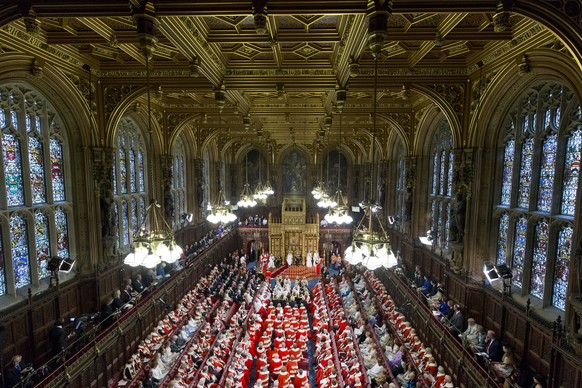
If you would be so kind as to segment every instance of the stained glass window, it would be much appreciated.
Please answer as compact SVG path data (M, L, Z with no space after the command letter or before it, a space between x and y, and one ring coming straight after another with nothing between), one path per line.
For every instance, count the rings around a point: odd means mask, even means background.
M20 206L24 204L24 195L20 148L20 143L16 136L11 134L2 134L2 144L4 167L4 172L8 206Z
M116 164L117 163L114 163L112 168L113 180L113 192L116 193L118 192L117 185L116 165Z
M140 205L141 223L145 222L146 210L145 199L142 197L140 197L139 202L140 200Z
M444 203L440 202L438 207L437 222L437 245L440 246L442 240L443 230L442 226L443 212L443 204Z
M117 247L120 253L125 254L129 249L129 245L131 241L131 234L135 234L146 212L140 212L142 205L143 198L134 194L145 192L143 144L139 129L136 124L132 119L126 117L121 119L117 129L116 146L118 147L113 171L117 173L117 182L114 182L118 189L114 191L115 200L118 205L117 243L119 244Z
M445 150L441 151L440 159L439 186L439 194L441 195L445 195L445 186L446 166L446 155Z
M569 266L571 256L573 229L571 225L565 225L559 230L557 244L554 277L552 304L556 307L565 311L567 288L568 288Z
M533 248L533 256L530 285L530 291L532 295L542 299L543 297L546 272L548 243L549 235L549 227L546 221L544 220L538 222L535 229L534 243Z
M534 140L530 138L527 138L522 146L522 156L519 180L518 201L518 206L521 208L528 209L529 205L529 198L531 189L532 171L532 164L534 144Z
M512 264L513 280L513 284L519 287L523 287L523 274L525 259L526 240L527 226L527 220L524 216L520 216L517 220L515 227L515 233L514 248Z
M117 203L115 203L113 208L114 210L116 226L117 226L115 229L116 237L115 242L116 240L116 249L119 250L120 246L120 239L119 226L118 228L119 222L119 208Z
M129 244L129 215L128 204L126 200L122 200L122 218L123 240L123 245L126 246Z
M138 153L138 159L139 179L139 191L141 192L145 192L145 184L144 167L143 154L141 150L139 150Z
M543 307L550 304L563 310L567 299L568 273L571 256L571 242L573 230L571 223L576 211L579 181L582 140L582 128L579 123L580 117L580 104L576 94L557 81L541 81L530 87L510 109L506 122L512 122L519 117L523 126L516 130L512 125L499 133L503 146L503 172L499 205L505 208L510 207L512 198L517 198L517 209L501 213L497 237L497 264L511 261L513 273L513 284L541 299ZM535 223L530 239L526 245L527 218L539 216L540 212L549 214ZM508 237L514 236L513 247L513 257L509 257ZM524 274L531 274L524 285ZM547 276L547 268L553 269L551 276ZM550 223L557 232L550 233ZM559 184L563 185L560 190L555 190ZM534 199L536 205L529 208ZM535 175L537 181L531 181ZM559 202L560 206L553 206ZM551 293L544 292L551 289Z
M65 187L63 165L63 156L62 145L59 140L53 137L50 140L49 150L50 154L50 163L52 183L53 199L55 202L64 201L65 199Z
M437 248L448 249L449 245L449 231L450 218L449 213L451 197L453 193L453 167L452 134L449 126L446 121L442 121L436 131L433 141L434 147L432 157L433 168L432 173L432 192L429 199L432 201L431 208L431 229L434 233L435 243ZM439 203L435 205L435 200Z
M437 201L433 200L431 202L431 221L430 230L434 232L436 231L436 226L435 224L436 220L435 216L436 218L435 210L436 212L436 202ZM433 236L434 238L434 233Z
M69 237L68 230L67 213L60 207L55 210L55 222L57 250L57 256L62 258L66 258L70 257L69 246Z
M132 193L138 192L137 191L137 184L136 186L137 176L135 154L134 150L130 148L129 152L129 156L130 176L130 188Z
M30 284L31 282L29 256L27 230L27 226L25 220L20 215L16 214L10 218L9 228L11 241L11 248L13 263L15 287L20 288Z
M577 191L580 172L581 151L582 141L582 130L579 128L572 132L568 139L565 158L565 163L564 167L561 209L562 214L570 215L574 216L576 201Z
M137 232L139 224L138 221L138 211L137 202L135 198L132 198L131 201L132 222L132 229L134 236Z
M433 155L433 169L432 190L432 194L437 194L437 184L438 180L437 180L439 168L439 164L438 153L435 152Z
M18 128L18 119L17 112L15 111L11 111L11 123L13 127L14 128Z
M453 190L453 173L454 159L454 155L451 151L449 154L448 168L447 187L447 191L446 195L448 196L452 196Z
M509 218L509 216L507 213L503 213L499 219L497 249L496 264L499 265L507 263L508 245Z
M34 215L36 257L38 262L39 278L41 279L49 276L50 272L47 268L48 261L50 257L50 247L49 230L50 230L48 218L42 211L36 211Z
M554 179L554 175L556 160L557 136L558 135L554 134L547 137L547 138L543 143L538 193L538 211L550 212L552 203L552 195Z
M121 191L121 194L126 194L127 192L127 182L126 159L126 153L125 148L120 148L119 151L119 174L120 176L119 183Z
M43 149L41 142L35 137L31 136L28 140L28 148L29 160L30 176L32 195L32 202L35 204L46 202L45 179L44 172Z
M4 267L5 269L4 255L4 251L2 237L2 233L0 233L0 295L2 295L6 293L6 285Z
M0 126L5 127L2 136L2 165L5 182L0 194L6 201L9 208L0 209L0 218L6 220L4 235L4 245L0 247L0 294L12 293L20 288L36 283L50 275L47 267L49 259L61 245L62 238L60 226L61 215L55 202L65 202L67 198L64 175L66 156L66 133L62 128L59 116L48 101L37 92L31 89L25 84L1 84L0 89L0 109ZM13 263L10 267L14 274L10 277L5 273L4 258L10 257ZM30 204L35 206L16 213L10 207L25 206ZM64 238L68 256L68 239Z
M173 158L171 167L173 172L172 177L172 196L174 203L174 210L172 222L174 227L178 227L182 225L181 220L181 216L186 213L185 194L185 166L184 162L185 156L185 152L182 140L178 138L172 149Z
M510 206L512 187L513 167L514 161L515 143L515 139L509 139L505 145L504 154L503 172L502 179L501 204L506 206Z
M25 117L25 124L26 130L27 132L31 132L33 130L32 125L32 121L30 116L31 115L27 113Z

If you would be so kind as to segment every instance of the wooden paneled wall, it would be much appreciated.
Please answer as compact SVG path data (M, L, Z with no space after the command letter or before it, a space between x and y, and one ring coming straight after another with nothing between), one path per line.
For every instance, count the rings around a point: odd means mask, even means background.
M82 353L78 354L67 361L61 370L54 371L55 378L46 386L63 386L66 380L73 387L102 387L121 370L130 355L134 353L140 340L151 331L163 314L162 305L156 301L160 298L173 306L195 285L198 279L209 271L212 265L219 262L228 252L238 248L238 231L234 230L201 255L196 258L193 264L173 276L146 298L129 313L121 317L115 325L93 337ZM50 346L47 342L48 332L58 317L78 316L82 314L99 311L101 297L120 287L122 280L132 274L125 273L122 266L117 266L92 277L87 278L79 277L70 282L60 285L58 290L50 291L39 297L30 299L26 304L3 316L0 321L0 326L4 326L4 341L1 347L2 369L14 354L22 354L26 361L33 361L36 369L49 359Z
M406 273L412 274L416 265L420 265L424 274L433 279L443 282L449 298L460 304L465 318L471 317L486 328L494 330L500 339L512 345L518 358L537 372L541 373L548 377L549 386L560 387L582 387L582 360L566 345L561 328L554 322L548 322L536 314L535 310L522 306L509 297L480 283L465 275L461 275L452 271L441 257L420 244L411 243L407 238L392 230L391 238L393 250L400 251L401 263ZM445 337L431 324L432 316L425 314L424 309L412 304L411 322L423 335L422 339L431 343L438 343L445 363L450 368L459 354L450 349ZM403 304L407 301L414 301L416 297L415 291L409 286L409 282L403 282L400 277L384 274L383 279L388 291ZM475 380L463 374L458 382L472 387ZM448 371L453 373L454 368Z

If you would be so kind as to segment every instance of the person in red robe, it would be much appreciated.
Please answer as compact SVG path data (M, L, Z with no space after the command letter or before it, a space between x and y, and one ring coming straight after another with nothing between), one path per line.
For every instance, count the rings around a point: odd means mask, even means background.
M278 387L286 387L290 380L290 375L285 366L282 366L279 374L277 378L278 382Z
M302 369L300 369L293 379L293 384L294 388L302 388L307 387L309 386L307 373Z

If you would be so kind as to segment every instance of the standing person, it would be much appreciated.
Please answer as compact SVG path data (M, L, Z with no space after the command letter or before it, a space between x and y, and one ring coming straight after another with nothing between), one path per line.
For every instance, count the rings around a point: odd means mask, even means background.
M316 268L316 272L318 275L321 274L321 260L318 251L316 251L313 258L313 263Z
M55 322L53 327L49 330L48 338L51 348L51 356L54 357L60 355L63 359L65 354L61 355L66 345L66 341L68 337L63 327L64 322L62 318L58 318ZM59 363L63 361L60 359L57 362Z

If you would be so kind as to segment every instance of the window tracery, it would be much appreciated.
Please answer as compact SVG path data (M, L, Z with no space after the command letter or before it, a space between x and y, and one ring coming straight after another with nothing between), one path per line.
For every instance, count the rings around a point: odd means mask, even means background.
M38 284L40 280L50 276L46 265L54 251L65 259L71 256L68 234L62 232L68 229L66 213L59 205L70 206L70 198L66 194L66 162L67 158L65 133L61 129L60 118L45 97L25 84L2 84L0 88L0 124L2 148L2 156L0 164L5 180L4 188L0 188L0 214L5 216L1 227L8 232L0 236L0 295L7 293L14 293L21 287ZM5 272L10 271L14 276L7 277Z
M117 249L123 253L127 251L134 235L142 223L145 216L145 174L144 157L145 147L141 133L135 122L131 118L125 117L120 122L117 129L116 142L116 158L113 168L113 184L115 203L115 211L117 223L117 232L116 245Z
M564 310L568 281L572 234L570 223L573 219L577 195L582 137L579 121L580 104L573 92L560 83L553 81L543 81L534 85L527 90L511 109L507 119L507 125L500 137L503 164L498 207L510 210L499 214L496 241L497 250L496 257L497 264L507 263L512 269L513 275L512 284L520 288L522 295L529 294L542 301L543 306L551 305ZM528 219L537 220L532 222L532 231L528 232Z

